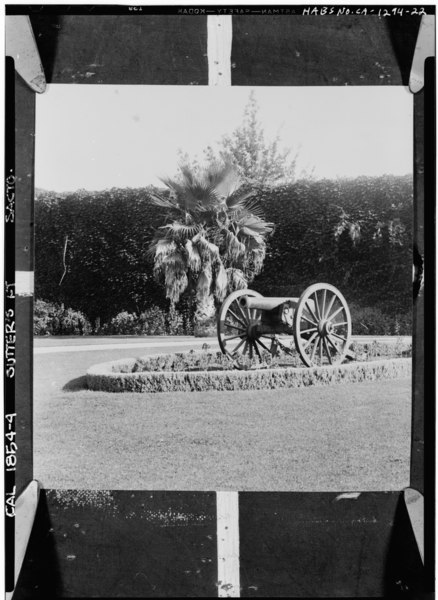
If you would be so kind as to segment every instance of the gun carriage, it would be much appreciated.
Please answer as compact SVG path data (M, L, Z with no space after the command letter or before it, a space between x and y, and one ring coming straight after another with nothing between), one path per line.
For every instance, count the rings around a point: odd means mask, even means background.
M341 292L330 284L318 283L307 288L299 298L285 298L265 297L253 290L238 290L230 294L223 303L218 316L218 337L221 351L236 360L235 365L239 366L238 358L244 356L261 360L263 353L267 351L274 357L280 349L288 352L292 352L292 339L303 363L309 367L327 364L332 365L341 363L345 357L351 341L351 318L348 306Z

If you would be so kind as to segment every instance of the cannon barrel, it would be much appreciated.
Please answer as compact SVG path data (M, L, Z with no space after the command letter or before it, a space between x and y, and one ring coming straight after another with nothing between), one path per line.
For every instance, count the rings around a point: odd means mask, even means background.
M286 302L291 303L294 309L298 302L299 298L260 297L242 296L239 300L240 305L245 308L252 309L257 309L267 311L273 310Z

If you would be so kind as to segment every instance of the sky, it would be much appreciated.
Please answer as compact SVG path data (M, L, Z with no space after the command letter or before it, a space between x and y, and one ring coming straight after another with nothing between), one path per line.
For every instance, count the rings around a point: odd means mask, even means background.
M45 93L37 96L36 119L35 186L39 188L61 192L82 189L95 191L116 187L143 187L151 184L160 185L160 177L176 175L178 165L178 148L191 156L202 158L202 151L209 145L215 146L225 134L229 134L241 124L245 106L253 88L259 107L259 117L268 140L280 135L281 147L290 148L292 157L298 151L298 171L312 171L316 179L325 178L411 174L413 159L413 96L405 86L276 87L251 87L70 85L50 84Z

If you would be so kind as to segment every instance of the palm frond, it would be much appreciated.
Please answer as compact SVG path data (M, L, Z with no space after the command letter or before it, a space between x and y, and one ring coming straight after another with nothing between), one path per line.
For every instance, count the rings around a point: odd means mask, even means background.
M156 194L155 193L151 193L150 195L151 203L155 205L163 208L174 209L177 205L174 199Z
M231 209L236 208L241 208L246 207L250 198L253 198L255 193L254 190L248 190L244 191L237 189L226 198L226 203L227 207Z
M167 238L161 238L155 240L152 245L150 249L154 252L155 256L167 255L175 251L177 248L175 241Z
M243 289L247 288L247 282L244 274L242 270L235 268L227 268L226 271L228 282L228 287L230 291L234 291L239 289Z
M160 227L160 229L177 234L183 238L192 237L198 233L201 228L199 224L192 224L188 225L179 221L174 221L171 223L167 224Z
M237 236L233 232L229 230L225 230L224 233L226 250L225 251L226 256L232 261L238 260L242 254L244 254L246 249L244 243L239 240Z
M237 222L237 224L241 230L245 229L246 235L266 235L272 232L274 228L274 224L266 221L254 215L243 215Z
M211 260L219 257L219 247L215 244L207 240L202 233L198 233L192 240L193 243L196 244L200 251L200 254Z
M188 285L188 280L186 272L175 273L168 269L165 274L165 278L166 296L170 301L174 303L178 302L182 293L187 289Z
M204 298L210 294L211 282L212 282L211 271L210 269L206 268L199 275L196 288L197 296L200 299Z
M200 255L196 247L191 240L187 240L185 246L187 252L188 262L188 267L195 273L199 271L201 267L202 263Z
M227 273L224 266L221 261L217 270L215 280L215 295L218 301L222 302L225 298L228 288L228 280Z

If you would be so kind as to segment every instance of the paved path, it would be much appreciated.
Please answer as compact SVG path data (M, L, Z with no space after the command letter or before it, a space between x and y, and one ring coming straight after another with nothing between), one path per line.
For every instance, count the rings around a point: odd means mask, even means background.
M114 336L108 337L77 337L35 338L34 343L34 354L48 354L64 352L87 352L118 349L155 348L159 349L164 348L200 347L207 343L213 349L219 349L218 341L216 337L204 338L196 338L189 336L182 336L178 337L166 336L137 337L131 336ZM405 343L411 343L411 336L405 336L400 337L394 336L352 336L353 341L363 343L375 341L391 343L401 340Z

